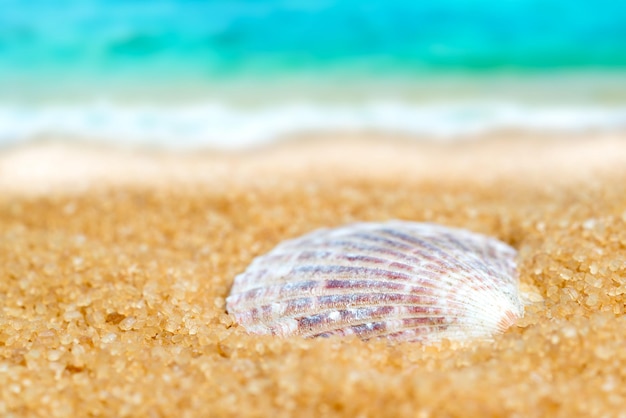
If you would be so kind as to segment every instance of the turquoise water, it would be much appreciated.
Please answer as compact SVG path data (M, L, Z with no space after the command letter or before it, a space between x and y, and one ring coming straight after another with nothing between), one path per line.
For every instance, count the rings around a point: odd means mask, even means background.
M4 79L58 74L64 78L83 77L98 79L133 77L170 77L183 74L209 78L296 72L324 73L346 69L378 76L396 72L415 74L441 71L464 72L538 71L572 69L595 69L626 70L626 2L611 0L419 0L311 0L203 1L181 0L28 0L2 0L0 19L0 71Z
M0 143L14 143L33 136L51 133L84 137L105 132L109 136L136 137L147 143L188 135L190 144L212 143L218 136L222 142L251 143L298 130L371 128L429 135L443 130L450 133L477 132L492 127L586 128L626 127L626 1L608 0L251 0L0 0ZM254 110L237 108L253 95L260 104Z

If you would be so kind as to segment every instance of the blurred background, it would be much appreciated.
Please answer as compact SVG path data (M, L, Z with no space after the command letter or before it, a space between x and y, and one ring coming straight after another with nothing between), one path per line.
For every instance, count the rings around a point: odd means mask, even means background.
M498 130L565 132L613 131L626 129L626 1L611 0L301 0L0 0L0 146L18 145L45 138L174 149L242 149L308 133L381 132L447 141L475 137Z

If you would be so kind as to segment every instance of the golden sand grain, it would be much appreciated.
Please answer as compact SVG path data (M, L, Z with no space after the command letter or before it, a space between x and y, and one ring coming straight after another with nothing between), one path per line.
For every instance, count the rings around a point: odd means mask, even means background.
M378 150L360 162L373 171L336 171L337 166L319 164L314 174L292 166L289 177L272 176L272 166L259 179L244 158L225 168L219 181L178 181L175 186L119 185L91 188L83 192L30 195L5 194L0 200L0 416L137 416L162 417L207 416L527 416L616 416L623 413L626 402L626 317L626 171L617 163L608 168L591 160L567 171L566 144L540 167L523 160L485 167L489 148L477 146L452 161L465 161L454 168L445 153L421 148L418 160L431 161L430 176L406 166L402 176L382 175L385 165L397 169L392 151L381 162ZM493 341L452 348L448 342L436 347L349 339L282 339L246 335L225 312L225 300L234 277L257 255L269 250L279 241L317 228L359 220L384 220L393 218L436 222L496 236L518 248L522 287L529 301L524 320ZM283 151L297 160L298 150ZM620 162L613 153L607 160Z

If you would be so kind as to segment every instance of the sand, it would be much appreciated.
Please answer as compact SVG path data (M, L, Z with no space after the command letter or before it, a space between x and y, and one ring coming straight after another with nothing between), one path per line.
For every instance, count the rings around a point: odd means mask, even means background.
M194 156L41 144L0 153L0 416L136 416L159 417L214 416L359 416L363 417L494 416L626 416L626 317L626 135L567 138L533 138L500 134L504 137L445 146L386 139L303 141L236 155L208 153ZM248 335L225 313L225 300L234 277L254 258L283 240L322 227L360 220L395 219L436 222L496 236L517 248L522 291L529 302L523 320L491 341L477 341L462 345L446 342L435 346L350 339L281 339Z

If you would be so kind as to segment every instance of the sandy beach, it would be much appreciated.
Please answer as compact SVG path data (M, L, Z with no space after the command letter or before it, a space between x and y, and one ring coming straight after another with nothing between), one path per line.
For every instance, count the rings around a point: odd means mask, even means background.
M626 138L624 134L548 137L501 133L484 140L438 144L377 137L310 138L237 154L214 153L178 154L112 149L47 142L0 152L0 416L141 416L152 417L237 416L466 417L521 416L526 417L625 416L626 392L626 317ZM446 342L436 346L350 339L282 339L247 335L225 311L225 300L235 275L243 271L252 259L284 240L323 227L358 221L390 219L425 221L460 227L497 237L517 248L521 287L528 302L523 320L492 341L480 341L461 346Z

